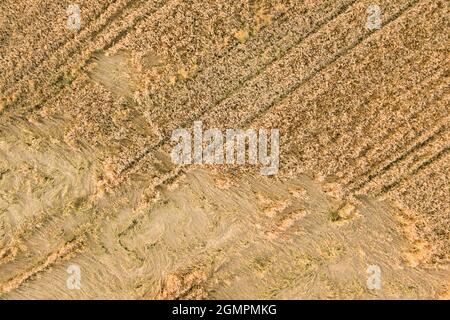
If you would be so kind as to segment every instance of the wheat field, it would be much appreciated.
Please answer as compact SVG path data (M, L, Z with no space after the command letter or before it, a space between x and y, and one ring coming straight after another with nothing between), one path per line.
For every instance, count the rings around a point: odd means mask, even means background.
M0 299L450 299L450 187L449 2L441 0L240 0L234 1L212 0L1 0L0 13ZM183 127L191 131L196 120L206 128L278 129L280 137L279 169L276 175L260 175L260 165L174 164L171 157L173 131ZM373 4L380 9L381 26L367 27ZM370 287L371 270L378 270L379 287ZM75 287L69 285L74 268L79 277ZM68 24L77 13L79 25Z

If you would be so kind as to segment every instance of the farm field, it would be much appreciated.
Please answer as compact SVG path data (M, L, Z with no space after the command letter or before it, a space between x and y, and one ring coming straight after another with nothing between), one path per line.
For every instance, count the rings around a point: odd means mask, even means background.
M450 180L449 3L441 0L261 0L255 1L183 0L1 0L0 9L0 299L450 299ZM279 157L275 174L262 175L261 164L196 163L183 165L173 162L173 133L182 128L195 136L198 122L206 129L279 130ZM379 25L371 18L378 13Z

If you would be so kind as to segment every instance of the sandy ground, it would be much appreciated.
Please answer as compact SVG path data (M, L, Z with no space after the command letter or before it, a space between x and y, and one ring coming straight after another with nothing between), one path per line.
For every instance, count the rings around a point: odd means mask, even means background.
M124 0L78 0L82 19L79 31L67 29L67 8L72 1L44 1L2 0L0 10L0 299L291 299L450 299L450 228L449 3L441 0L228 1ZM195 121L202 121L205 128L278 128L280 132L280 166L277 176L261 176L258 165L175 165L170 159L172 130L192 127ZM378 4L382 22L380 29L367 29L368 6ZM379 267L381 286L373 289L369 284L371 266ZM81 273L79 289L66 285L74 265Z

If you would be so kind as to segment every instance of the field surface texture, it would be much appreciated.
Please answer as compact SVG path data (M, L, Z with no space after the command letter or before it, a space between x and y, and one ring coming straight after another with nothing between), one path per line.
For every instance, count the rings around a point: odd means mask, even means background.
M450 299L450 28L449 1L440 0L189 0L0 0L0 299ZM212 128L224 136L228 129L261 132L279 131L279 154L276 173L262 174L263 163L251 161L251 139L246 140L246 163L195 162L182 165L173 160L173 133L182 128L194 137L199 122L204 132ZM268 142L269 153L277 148Z

